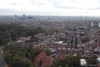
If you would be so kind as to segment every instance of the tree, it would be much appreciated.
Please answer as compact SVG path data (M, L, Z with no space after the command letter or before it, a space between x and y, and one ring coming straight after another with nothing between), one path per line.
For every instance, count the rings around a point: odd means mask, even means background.
M34 50L36 56L40 54L42 52L40 48L38 47L37 46Z
M35 27L24 27L24 26L16 26L16 24L9 24L8 26L7 24L2 24L0 25L0 35L1 37L0 37L2 39L2 44L6 44L8 42L12 40L16 40L17 39L17 37L21 37L21 36L34 36L34 34L42 33L42 32L45 33L45 32L48 32L45 29L42 29L42 28L35 28ZM37 38L33 38L33 40L31 40L33 42L33 41L38 41L38 39ZM56 32L56 30L55 31L53 30L53 32ZM3 39L2 38L3 38Z
M59 38L61 41L66 42L67 42L67 38Z
M74 28L73 27L72 31L76 31L78 29Z
M89 39L91 39L88 35L86 40L89 41L91 40Z
M80 53L78 51L76 58L76 67L80 67Z
M90 41L90 37L88 35L87 38L83 39L83 42L87 42Z
M2 38L0 36L0 45L2 45Z
M89 64L96 64L96 62L94 58L90 57L88 57L87 62Z
M22 65L19 57L14 57L12 64L12 67L23 67L23 63Z
M26 40L26 42L31 42L29 43L38 42L39 39L37 37L33 37L29 40Z
M75 46L77 49L77 37L75 33Z
M56 67L55 64L52 64L51 67Z
M26 57L29 58L31 57L27 56L25 56L25 53L27 55L28 53L28 48L24 48L16 45L5 45L4 48L4 52L5 50L4 55L4 60L8 65L10 67L31 67L32 65L32 60L31 62L28 58L27 60ZM33 59L35 54L34 53L34 49L31 48L30 51L29 51L32 58L33 60L35 59Z
M71 46L72 48L73 46L73 37L72 35Z
M17 50L15 56L24 58L25 56L26 55L22 52L18 51Z
M45 51L45 49L41 48L41 51Z
M76 57L74 56L70 56L71 66L76 66L76 62L75 64L76 60Z
M80 30L84 30L84 28L79 28Z
M26 57L28 53L28 51L26 49L28 48L21 48L19 51L24 53L25 55Z
M24 63L24 67L31 67L32 66L32 62L28 59L25 59Z
M47 56L50 56L50 49L47 48L47 54L46 52Z
M12 60L12 54L11 53L7 53L7 51L5 51L4 54L4 60L8 65Z
M31 67L32 66L32 62L28 59L16 57L15 56L12 63L12 67Z
M73 67L72 65L71 67Z
M54 64L56 67L59 67L61 60L59 59L58 58Z
M68 67L68 64L67 64L63 67Z
M80 34L80 36L84 36L84 34Z
M69 33L65 32L66 35L69 35L67 34Z
M33 62L35 58L34 49L32 49L30 50L29 59Z

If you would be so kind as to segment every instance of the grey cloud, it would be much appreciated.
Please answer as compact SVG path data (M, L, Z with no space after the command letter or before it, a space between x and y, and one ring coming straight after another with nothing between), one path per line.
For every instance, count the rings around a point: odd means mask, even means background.
M62 3L55 0L48 0L54 5L60 5Z
M30 0L33 5L35 4L42 5L48 5L45 3L38 2L35 0Z
M36 2L38 5L48 5L46 3Z
M100 2L100 0L96 0L99 2Z
M100 9L100 7L97 7L93 8L89 8L89 10L93 10Z
M13 2L9 3L9 4L13 5L17 5L17 3Z
M71 6L55 6L53 7L58 8L69 9L80 9L82 8Z
M24 11L14 11L13 9L7 8L0 8L0 15L11 15L20 14L20 15L26 12ZM30 12L29 11L29 13L30 13Z
M59 8L68 9L75 9L73 8L77 9L81 9L82 8L71 6L64 6L60 5L63 3L56 0L51 0L49 1L53 3L53 7L55 8ZM74 0L70 0L75 3L78 1Z
M37 2L34 0L30 0L33 5Z
M13 10L5 8L0 8L0 12L11 12Z

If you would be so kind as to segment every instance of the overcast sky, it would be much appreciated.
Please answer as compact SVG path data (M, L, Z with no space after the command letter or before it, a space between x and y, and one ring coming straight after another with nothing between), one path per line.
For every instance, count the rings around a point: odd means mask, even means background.
M43 15L58 16L81 16L79 15L86 16L100 16L100 0L0 0L0 15L20 15L24 14L29 15Z

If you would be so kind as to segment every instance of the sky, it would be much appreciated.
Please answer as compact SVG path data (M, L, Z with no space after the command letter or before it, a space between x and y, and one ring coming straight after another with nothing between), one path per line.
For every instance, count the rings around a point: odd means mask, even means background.
M21 14L30 15L36 15L51 16L99 16L100 18L100 0L0 0L0 15L23 15Z

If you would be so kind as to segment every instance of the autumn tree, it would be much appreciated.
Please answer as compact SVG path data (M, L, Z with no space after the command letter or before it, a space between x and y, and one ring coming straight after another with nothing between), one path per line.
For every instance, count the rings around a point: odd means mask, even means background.
M7 53L7 51L5 51L4 54L4 60L8 65L12 60L12 54L11 53Z

